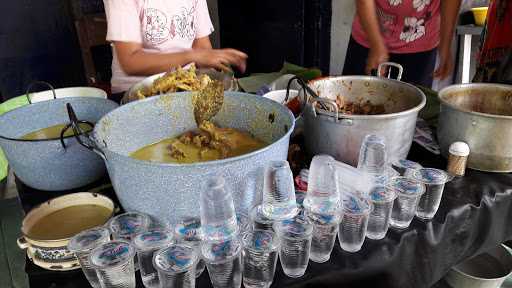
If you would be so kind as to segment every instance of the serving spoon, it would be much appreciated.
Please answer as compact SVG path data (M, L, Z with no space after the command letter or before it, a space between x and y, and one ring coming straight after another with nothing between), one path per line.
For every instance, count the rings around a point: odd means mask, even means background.
M208 83L205 87L195 93L194 93L192 101L193 101L194 113L195 121L198 126L205 121L207 121L214 117L220 110L223 104L224 96L224 86L222 82L217 80L213 80Z

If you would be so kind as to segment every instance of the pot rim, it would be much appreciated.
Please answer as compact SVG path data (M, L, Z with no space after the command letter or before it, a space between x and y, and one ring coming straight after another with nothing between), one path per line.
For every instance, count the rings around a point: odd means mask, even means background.
M369 76L364 76L355 75L351 76L329 76L316 79L309 82L308 84L312 84L316 82L331 80L355 79L362 80L379 80L388 81L395 84L406 86L413 89L417 91L419 96L421 97L421 102L414 107L400 112L383 114L375 115L350 115L342 113L339 113L339 119L348 119L359 120L368 119L373 120L393 118L397 118L405 115L414 113L419 111L425 107L426 103L426 97L424 93L420 89L413 85L409 83L404 82L393 79L383 77ZM323 109L317 109L318 113L327 116L333 117L336 115L332 112L329 112ZM308 106L311 106L311 103L307 103Z
M440 90L438 94L438 98L442 105L444 105L456 111L468 114L490 118L501 119L512 120L512 116L502 115L498 115L486 113L467 110L456 106L452 104L445 99L446 95L447 94L452 91L457 90L475 88L497 88L506 90L510 90L512 93L512 85L503 84L485 83L467 83L465 84L459 84L451 85Z
M44 248L55 248L66 247L68 242L73 236L67 238L57 239L49 239L47 240L37 239L28 235L24 228L25 221L31 216L39 212L43 205L49 205L49 203L56 200L60 200L68 198L74 198L81 195L93 196L94 197L99 197L108 204L112 204L113 209L110 215L109 220L115 213L115 205L113 201L108 197L99 193L85 192L77 192L53 198L42 203L32 208L24 217L20 228L22 236L29 245ZM108 219L105 223L108 223Z
M463 276L474 280L483 281L493 281L505 279L512 275L512 271L509 271L508 274L498 278L483 278L474 276L466 273L462 271L455 266L451 268L451 270ZM512 254L507 250L505 245L502 244L498 247L504 250L509 256L510 257L512 257Z
M100 125L95 125L93 132L93 138L95 143L99 146L102 151L114 154L115 155L125 161L135 161L135 163L159 167L185 167L189 168L209 166L216 166L222 164L226 164L245 159L264 152L271 149L273 145L289 138L295 127L296 120L294 115L287 107L267 98L247 93L230 91L226 91L225 93L233 94L233 96L240 97L256 97L262 101L267 101L286 115L288 115L291 120L291 125L286 133L278 139L262 148L239 156L216 160L191 163L169 163L155 162L144 160L139 160L112 150L99 142L96 136ZM192 93L190 92L179 92L175 93L171 93L150 97L144 99L131 102L121 106L116 109L111 111L102 117L97 123L99 123L111 113L117 110L121 112L121 109L128 109L132 106L143 102L156 101L160 98L170 95L184 95ZM108 156L106 160L108 163Z
M47 100L25 105L9 111L1 115L0 116L0 120L5 116L21 110L22 109L30 109L35 106L40 106L44 104L49 101L53 101L64 102L69 101L72 99L80 99L84 100L85 99L93 101L100 101L104 102L105 101L115 103L115 102L109 99L105 98L96 97L80 96L75 97L67 97ZM29 139L11 138L0 134L0 139L18 142L32 142L36 143L45 142L50 142L54 141L60 143L61 138L43 139ZM74 135L62 137L65 139L75 137L74 133Z

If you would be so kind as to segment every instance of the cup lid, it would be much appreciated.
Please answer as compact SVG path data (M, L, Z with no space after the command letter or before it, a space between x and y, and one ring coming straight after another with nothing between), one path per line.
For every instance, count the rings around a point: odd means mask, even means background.
M424 168L419 163L405 159L399 159L394 161L393 160L392 166L399 167L405 169L419 169Z
M250 219L253 223L254 222L265 224L269 224L274 222L273 220L265 216L265 215L262 210L263 208L263 206L262 205L258 205L252 209L250 213Z
M233 238L228 240L220 241L213 242L207 241L202 242L201 247L202 255L205 261L212 263L219 261L226 261L227 259L231 259L239 254L241 250L241 242L237 238Z
M420 182L414 179L412 179L405 177L397 177L393 178L390 184L391 187L397 190L396 192L402 195L413 196L420 195L424 193L425 191L425 186Z
M116 240L114 241L108 242L100 245L93 249L89 257L91 265L96 269L106 269L114 267L125 263L130 260L132 260L135 254L135 250L133 246L128 242L123 240Z
M279 223L276 227L280 234L285 236L298 235L307 235L312 234L313 226L310 220L304 215L298 215L291 219L284 220Z
M343 209L344 213L357 214L362 214L369 213L371 206L371 205L368 200L362 198L355 195L344 195L343 198Z
M150 224L150 220L148 216L144 214L136 212L128 212L116 216L109 221L109 228L113 234L117 236L124 237L131 237L147 230Z
M273 232L266 230L255 229L257 230L245 232L242 236L242 242L244 247L249 249L256 250L261 250L266 251L273 250L277 248L277 242L278 244L277 238Z
M178 244L174 244L155 253L153 259L153 263L156 269L166 273L174 273L186 271L192 268L195 264L197 260L197 255L194 249L188 245Z
M413 173L413 177L417 180L422 182L425 184L444 184L447 182L448 178L448 174L444 171L439 169L429 168L424 168L417 170Z
M451 144L449 148L449 153L455 155L455 156L464 157L468 156L470 153L470 148L468 144L464 142L455 142Z
M173 238L172 234L169 230L161 229L155 229L151 230L137 234L133 239L133 243L135 247L139 250L153 249L166 246L172 243Z
M72 252L77 252L91 250L100 244L108 241L110 237L110 232L107 228L103 227L95 227L90 229L81 232L72 237L68 245L68 249Z
M371 201L374 202L386 202L393 201L396 197L396 195L395 190L390 187L384 186L379 185L379 186L374 187L370 192L369 196Z
M203 237L201 226L201 221L199 217L191 217L185 219L175 226L175 235L178 240L187 241L202 241Z

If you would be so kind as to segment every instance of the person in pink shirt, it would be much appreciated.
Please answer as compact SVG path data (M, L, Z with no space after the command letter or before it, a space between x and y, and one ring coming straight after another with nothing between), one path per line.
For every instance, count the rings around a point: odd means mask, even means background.
M108 23L107 41L111 42L113 47L112 76L111 82L113 99L119 101L123 92L127 91L132 85L151 75L167 71L178 66L184 66L193 63L200 67L208 67L228 71L232 65L243 72L245 68L247 55L234 49L213 49L208 36L214 31L205 0L104 0L104 4Z
M451 74L453 67L453 61L451 51L451 45L457 20L461 0L356 0L357 14L352 25L352 33L347 52L343 75L361 75L374 73L380 63L388 61L397 62L404 67L403 81L425 86L431 87L434 76L443 79ZM434 72L437 54L439 57L439 65Z

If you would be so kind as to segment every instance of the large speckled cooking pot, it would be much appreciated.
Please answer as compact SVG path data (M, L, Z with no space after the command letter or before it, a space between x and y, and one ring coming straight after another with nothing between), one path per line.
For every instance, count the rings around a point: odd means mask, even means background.
M144 212L173 224L177 223L184 216L199 216L199 196L207 179L217 175L224 177L233 194L237 210L247 210L252 198L260 194L263 167L272 160L286 160L290 135L294 127L294 116L287 108L271 100L256 95L234 92L226 92L222 110L211 120L220 126L241 129L270 144L263 148L248 154L221 160L188 164L168 164L137 160L129 157L130 153L142 147L159 141L165 138L172 137L197 127L193 115L192 94L187 92L163 95L129 103L109 113L96 124L92 137L88 139L82 138L85 144L91 146L104 158L113 186L120 201L125 210Z
M75 109L77 115L80 120L96 123L101 117L118 106L115 102L103 98L83 97L73 97L55 99L31 104L15 109L0 116L0 145L4 152L12 169L19 179L29 186L40 190L53 191L67 190L84 186L102 177L106 170L101 158L77 143L76 139L69 137L62 139L44 140L22 140L21 137L31 132L56 125L69 123L66 107L66 103L71 103Z

